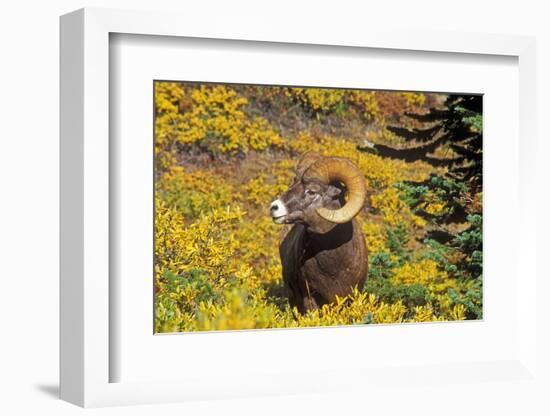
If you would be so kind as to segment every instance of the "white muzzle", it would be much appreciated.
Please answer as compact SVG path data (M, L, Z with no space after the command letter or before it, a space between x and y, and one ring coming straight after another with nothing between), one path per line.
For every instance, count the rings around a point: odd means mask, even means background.
M270 211L272 218L275 223L282 224L287 216L288 212L285 205L284 204L280 199L277 199L271 203L270 207Z

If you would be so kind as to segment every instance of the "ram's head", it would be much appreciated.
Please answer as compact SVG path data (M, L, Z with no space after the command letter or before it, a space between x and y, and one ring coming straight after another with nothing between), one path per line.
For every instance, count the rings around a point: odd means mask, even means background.
M364 175L349 159L338 157L324 157L314 152L308 152L302 156L296 167L296 175L293 182L287 191L272 203L270 207L271 215L275 222L281 224L304 223L311 231L323 233L331 229L334 225L349 222L359 213L365 203L366 195L366 187Z

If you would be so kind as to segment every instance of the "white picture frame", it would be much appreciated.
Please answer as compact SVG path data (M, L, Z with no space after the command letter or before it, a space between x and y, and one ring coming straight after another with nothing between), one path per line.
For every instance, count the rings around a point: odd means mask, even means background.
M518 58L519 74L520 202L519 234L516 250L522 275L517 294L517 316L520 321L517 354L496 362L421 364L408 372L423 382L434 382L440 373L451 372L467 383L470 374L478 374L469 381L479 383L485 376L493 380L501 377L507 381L538 383L536 355L536 275L534 254L536 225L533 175L535 167L535 40L528 37L464 33L388 32L357 28L329 35L321 28L311 27L304 31L297 27L285 27L284 31L276 25L241 22L239 34L234 31L235 21L221 21L207 27L199 20L184 20L176 14L98 9L83 9L61 17L61 331L60 348L61 398L82 407L178 401L212 398L252 396L266 394L291 394L346 390L374 384L375 379L393 384L388 374L396 375L395 369L382 368L369 370L345 368L327 371L330 376L322 380L318 374L290 379L283 374L272 374L261 379L235 381L231 375L223 374L171 381L128 382L111 382L110 365L118 358L109 347L110 302L109 203L110 172L109 143L109 36L114 33L259 42L276 42L282 44L329 45L336 47L372 48L462 54L504 55Z

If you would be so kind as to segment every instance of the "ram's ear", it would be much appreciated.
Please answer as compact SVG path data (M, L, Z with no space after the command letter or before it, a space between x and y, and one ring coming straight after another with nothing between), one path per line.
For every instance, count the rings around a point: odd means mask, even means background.
M326 195L332 199L334 199L339 196L342 192L342 190L335 186L331 185L329 185L326 192Z

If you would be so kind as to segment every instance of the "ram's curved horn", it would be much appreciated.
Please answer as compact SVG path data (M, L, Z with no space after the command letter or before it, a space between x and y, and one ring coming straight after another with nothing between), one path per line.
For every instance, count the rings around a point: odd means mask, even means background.
M366 198L366 185L364 176L357 166L347 159L336 157L328 157L320 159L313 163L305 173L303 178L316 179L327 184L341 182L347 189L347 202L340 208L332 210L323 207L317 208L316 212L323 218L328 221L335 223L345 223L349 221L357 215L364 205Z
M322 158L320 154L314 151L308 151L301 155L301 157L297 164L295 169L298 176L302 176L305 171L315 162Z

